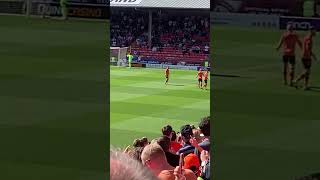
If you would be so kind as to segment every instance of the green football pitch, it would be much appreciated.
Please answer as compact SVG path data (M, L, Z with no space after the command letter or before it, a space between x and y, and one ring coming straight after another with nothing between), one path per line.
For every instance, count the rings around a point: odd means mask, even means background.
M31 179L35 180L66 179L105 179L105 163L104 159L107 155L107 121L106 78L106 67L107 52L106 48L108 43L107 36L108 24L101 22L89 22L72 20L64 21L41 19L29 19L21 17L0 16L0 115L0 163L1 179Z
M319 111L320 93L320 63L314 63L311 79L312 91L297 90L283 85L282 78L282 63L280 54L274 50L282 32L278 30L267 30L214 26L212 31L214 75L214 88L213 92L214 106L214 134L215 150L214 154L215 168L214 172L217 180L244 179L267 180L287 180L310 173L320 172L320 142L320 115ZM314 49L319 58L320 38L316 38ZM301 72L301 63L297 57L297 73ZM305 31L298 34L304 35Z
M202 90L197 87L196 71L171 70L170 81L167 87L164 83L164 70L140 68L127 68L111 67L110 76L110 101L111 105L110 112L111 123L110 125L111 145L117 147L124 147L131 144L135 138L140 138L146 136L149 140L161 136L161 128L168 124L172 125L175 130L179 131L181 126L187 124L193 124L197 126L201 118L210 115L210 90Z

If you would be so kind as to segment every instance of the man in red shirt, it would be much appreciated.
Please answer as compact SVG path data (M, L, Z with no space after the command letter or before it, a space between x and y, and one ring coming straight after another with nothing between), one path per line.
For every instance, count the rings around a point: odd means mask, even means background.
M203 73L201 69L200 69L197 74L198 82L198 87L202 89L202 82L203 80L202 79Z
M207 85L208 77L209 74L207 73L209 73L207 69L206 72L205 70L203 77L204 75L204 88L207 89Z
M312 59L316 60L316 57L314 53L313 52L313 38L314 38L316 34L316 30L313 28L311 28L309 34L304 37L303 44L303 51L302 62L304 67L304 71L297 79L294 83L297 88L298 86L298 82L303 79L305 80L304 88L305 90L309 90L310 89L308 85L309 83L309 79L311 71Z
M288 83L288 74L290 77L290 86L294 85L293 84L294 77L295 71L295 52L296 44L298 44L300 48L302 48L302 44L298 36L293 30L292 24L291 26L290 23L287 27L287 31L283 34L276 49L279 50L282 46L283 48L283 64L284 64L283 68L283 72L284 84L287 85ZM288 72L289 66L290 64L290 73Z
M165 70L165 76L166 80L165 83L167 86L169 79L169 75L170 73L169 68L168 66Z

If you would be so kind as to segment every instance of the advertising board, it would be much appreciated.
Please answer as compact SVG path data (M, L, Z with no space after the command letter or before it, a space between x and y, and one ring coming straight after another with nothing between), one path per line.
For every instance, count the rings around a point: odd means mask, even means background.
M313 27L319 31L320 29L320 18L311 18L297 17L293 17L281 16L280 19L280 29L286 29L286 28L288 24L291 24L295 30L307 30Z
M252 14L229 13L222 13L212 12L211 15L211 22L212 24L221 25L227 25L245 27L253 27L272 28L279 28L279 16L275 15Z

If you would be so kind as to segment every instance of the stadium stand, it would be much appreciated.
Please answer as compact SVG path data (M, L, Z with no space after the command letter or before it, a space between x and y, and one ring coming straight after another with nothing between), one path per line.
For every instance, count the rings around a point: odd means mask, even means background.
M133 8L127 8L111 7L111 17L110 21L111 27L111 47L131 47L130 49L134 56L134 60L147 61L170 64L200 64L208 59L210 42L210 18L209 13L204 13L200 11L163 9L157 10L149 10Z

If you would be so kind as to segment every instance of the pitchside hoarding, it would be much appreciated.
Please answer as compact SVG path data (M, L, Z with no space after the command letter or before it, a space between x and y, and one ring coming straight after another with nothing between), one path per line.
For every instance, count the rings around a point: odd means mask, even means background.
M67 5L68 9L68 16L71 17L91 18L98 19L107 19L109 16L109 9L107 5L108 5L106 0L70 0ZM31 14L35 15L56 16L61 16L61 9L59 1L55 0L56 1L32 1L32 5Z
M273 28L278 29L279 27L279 16L275 15L252 14L248 14L230 13L217 13L213 12L212 14L211 12L211 22L212 24L221 25L226 25L244 27L254 27L269 28Z
M213 4L213 11L218 12L223 12L244 13L266 14L288 15L293 16L302 16L303 14L303 10L304 2L300 0L216 0Z
M111 6L116 5L135 5L140 4L142 0L110 0L110 4Z
M307 30L311 28L309 27L313 27L319 31L320 29L320 18L313 18L295 17L289 17L281 16L280 19L280 29L286 29L287 25L290 24L292 25L294 29L299 30Z

